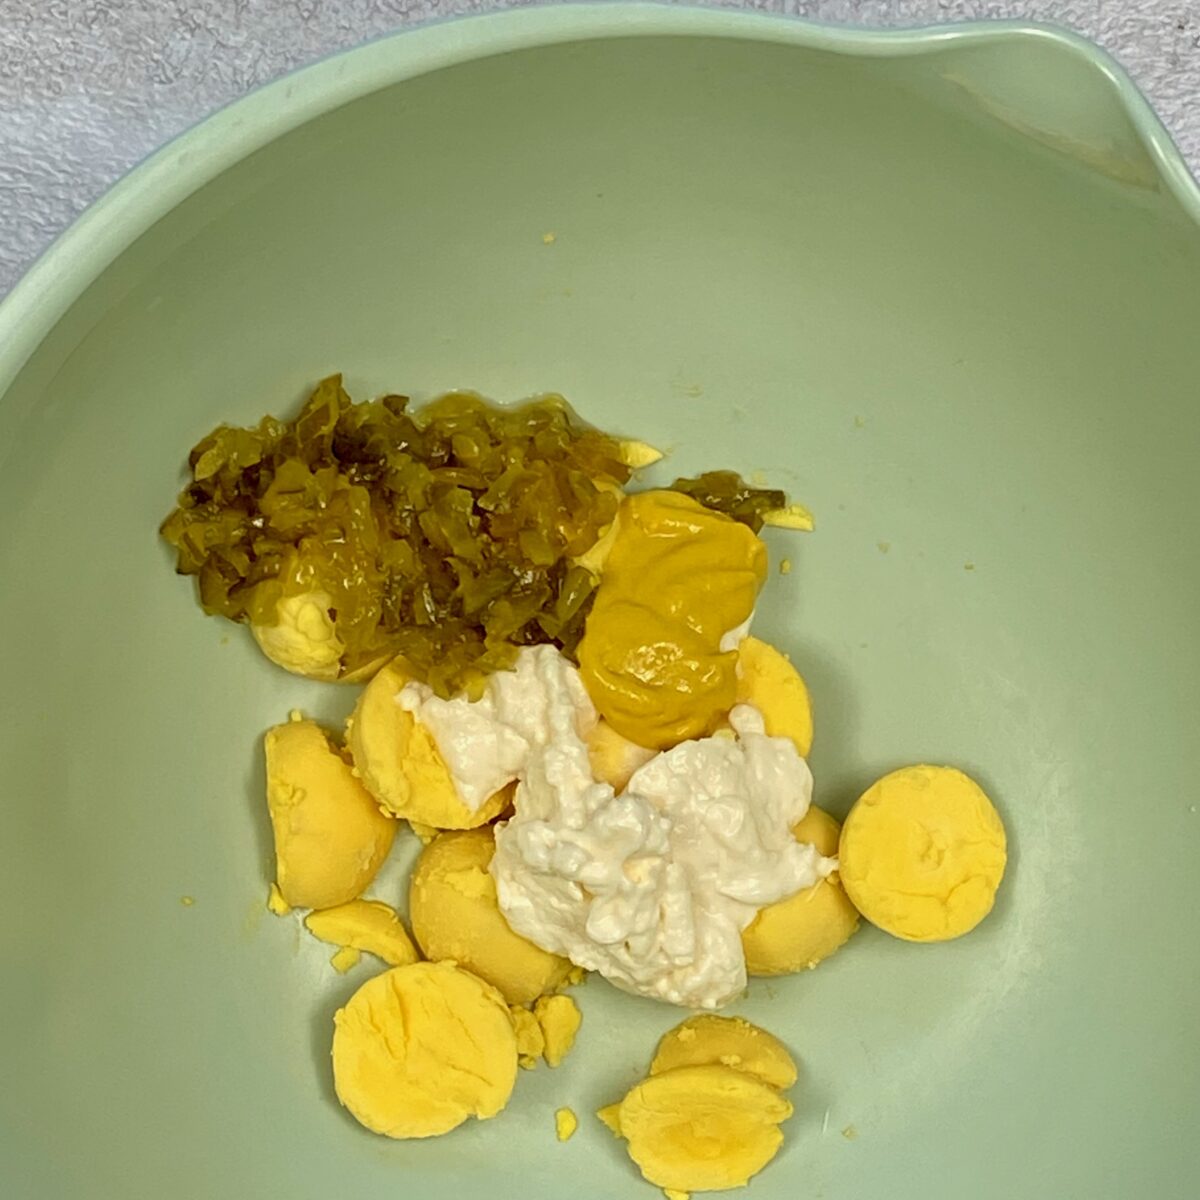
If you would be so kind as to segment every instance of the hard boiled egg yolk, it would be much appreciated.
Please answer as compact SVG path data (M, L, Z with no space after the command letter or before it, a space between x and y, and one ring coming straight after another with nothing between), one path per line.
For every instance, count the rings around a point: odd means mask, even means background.
M738 646L736 703L753 705L762 714L767 736L791 738L801 756L807 758L811 750L813 735L813 716L810 695L803 679L785 655L764 641L748 635ZM830 854L836 851L821 851Z
M548 1065L553 1068L560 1065L572 1047L582 1022L582 1015L574 1000L568 996L560 994L540 997L534 1004L533 1013L542 1032L544 1044L543 1055Z
M393 1138L418 1138L444 1134L472 1116L483 1119L497 1115L509 1101L517 1071L517 1043L508 1010L497 990L468 972L448 963L418 963L392 969L366 982L336 1015L332 1054L335 1088L340 1102L367 1128Z
M315 937L334 945L372 954L392 966L406 965L417 961L419 956L406 930L393 909L382 902L357 899L336 907L312 912L305 918L305 925Z
M721 1064L680 1066L643 1080L624 1097L615 1113L603 1119L615 1125L644 1178L657 1186L689 1192L742 1187L774 1157L784 1139L779 1125L793 1114L792 1105L774 1088L749 1073Z
M324 590L281 598L276 605L277 622L272 625L251 624L251 632L264 654L270 659L290 672L321 680L337 680L345 647L337 636L330 614L332 599Z
M415 938L429 960L453 960L498 988L510 1004L525 1004L563 984L572 967L568 959L547 952L511 930L499 908L495 882L488 868L496 848L491 828L444 833L423 849L410 879L409 914Z
M397 822L383 814L320 727L306 719L271 728L265 735L267 801L274 834L278 891L288 907L329 908L356 898L371 881L392 846Z
M650 1075L656 1075L683 1066L718 1064L729 1066L750 1074L775 1088L786 1089L795 1084L798 1075L795 1063L785 1047L777 1038L742 1018L703 1014L688 1019L667 1033L660 1041L650 1068Z
M463 803L431 733L395 701L398 694L411 677L401 660L394 660L376 674L361 695L347 725L347 743L356 772L368 790L384 808L419 825L443 829L465 829L480 826L497 816L509 802L512 789L502 789L473 812Z
M796 1063L780 1041L743 1019L704 1014L688 1019L662 1037L651 1065L649 1077L634 1087L620 1102L598 1110L597 1116L617 1136L626 1139L628 1151L647 1180L664 1189L668 1196L742 1186L774 1157L782 1142L781 1122L792 1116L792 1105L779 1094L797 1081Z
M722 639L749 619L768 567L765 546L749 528L679 493L655 489L625 498L618 513L616 534L603 564L593 606L578 651L583 681L599 712L616 732L645 748L662 749L711 733L737 700L737 650L721 650Z
M859 914L846 895L835 872L812 886L762 909L741 934L748 973L752 975L780 975L814 967L841 947L855 931L859 922ZM797 841L813 844L822 855L834 857L838 852L840 826L832 816L813 805L802 820L791 828Z
M842 829L839 851L841 881L851 901L868 920L897 937L919 942L949 940L972 930L990 911L1006 865L1006 834L998 814L983 790L965 774L951 767L918 765L891 772L868 789L851 810Z

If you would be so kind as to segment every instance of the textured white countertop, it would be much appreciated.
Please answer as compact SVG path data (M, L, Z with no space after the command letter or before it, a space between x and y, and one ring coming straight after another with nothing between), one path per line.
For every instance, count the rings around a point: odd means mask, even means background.
M328 53L422 20L509 7L500 0L131 0L0 0L0 295L4 294L46 245L92 200L146 154L208 113L262 83ZM1170 127L1195 171L1200 170L1200 0L741 0L717 0L718 6L804 16L831 22L902 26L967 19L1025 18L1064 24L1102 44L1125 64Z

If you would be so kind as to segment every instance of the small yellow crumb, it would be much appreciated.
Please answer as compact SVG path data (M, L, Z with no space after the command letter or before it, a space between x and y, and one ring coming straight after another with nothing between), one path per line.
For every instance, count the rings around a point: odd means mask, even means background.
M792 569L792 564L790 559L785 558L780 561L779 568L779 573L782 575L789 575Z
M195 903L195 898L189 895L180 896L180 904L185 907L192 907Z
M557 1139L561 1142L568 1141L578 1128L578 1120L573 1110L568 1107L563 1107L555 1111L555 1125Z
M886 554L891 550L891 543L886 541L879 541L877 545L880 552Z
M413 832L421 841L425 845L429 845L440 832L436 827L424 824L420 822L410 820L409 825Z
M587 970L577 965L573 965L568 973L566 980L566 984L570 986L576 986L581 985L586 982L588 974Z
M339 949L330 959L331 964L339 974L344 974L357 965L361 957L361 952L356 948L347 946Z
M975 564L972 562L964 563L964 570L969 571L975 571Z
M557 235L553 232L547 232L542 235L542 240L543 244L548 245L553 244L556 240Z
M690 1192L669 1188L664 1188L663 1190L666 1200L690 1200Z
M539 997L534 1003L533 1013L543 1033L545 1044L543 1055L548 1066L558 1067L572 1047L582 1020L580 1011L572 998L562 994Z
M545 1049L545 1038L541 1027L532 1012L527 1008L520 1006L510 1006L510 1015L516 1037L519 1067L529 1070L534 1069Z
M303 713L300 709L293 709L289 711L289 722L300 722L305 719Z
M854 1125L849 1125L842 1130L842 1136L848 1140L855 1140L858 1136L858 1132Z
M642 469L660 461L664 456L664 452L645 442L637 440L622 440L619 444L619 451L621 459L624 465L634 470Z
M800 504L792 504L782 508L768 511L763 514L763 523L768 526L801 531L812 531L814 527L814 519L810 511Z
M266 908L276 916L285 916L291 913L292 909L284 899L278 885L273 882L270 887Z

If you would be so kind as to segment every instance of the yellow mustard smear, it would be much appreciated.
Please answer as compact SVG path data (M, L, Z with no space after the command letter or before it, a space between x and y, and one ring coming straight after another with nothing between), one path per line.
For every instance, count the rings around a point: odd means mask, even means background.
M749 528L676 491L652 490L627 497L619 508L615 537L600 569L600 583L578 652L583 681L599 712L616 732L641 746L658 750L713 732L737 699L737 649L720 650L722 638L748 621L767 572L766 547Z

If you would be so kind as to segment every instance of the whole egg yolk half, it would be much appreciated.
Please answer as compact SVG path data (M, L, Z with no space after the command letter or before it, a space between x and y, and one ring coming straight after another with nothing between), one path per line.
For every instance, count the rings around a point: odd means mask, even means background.
M600 570L600 581L578 652L583 681L598 711L618 733L643 747L657 750L712 733L737 700L737 648L721 649L721 640L749 620L768 569L764 543L746 526L679 493L657 489L625 498L618 513L616 534Z

